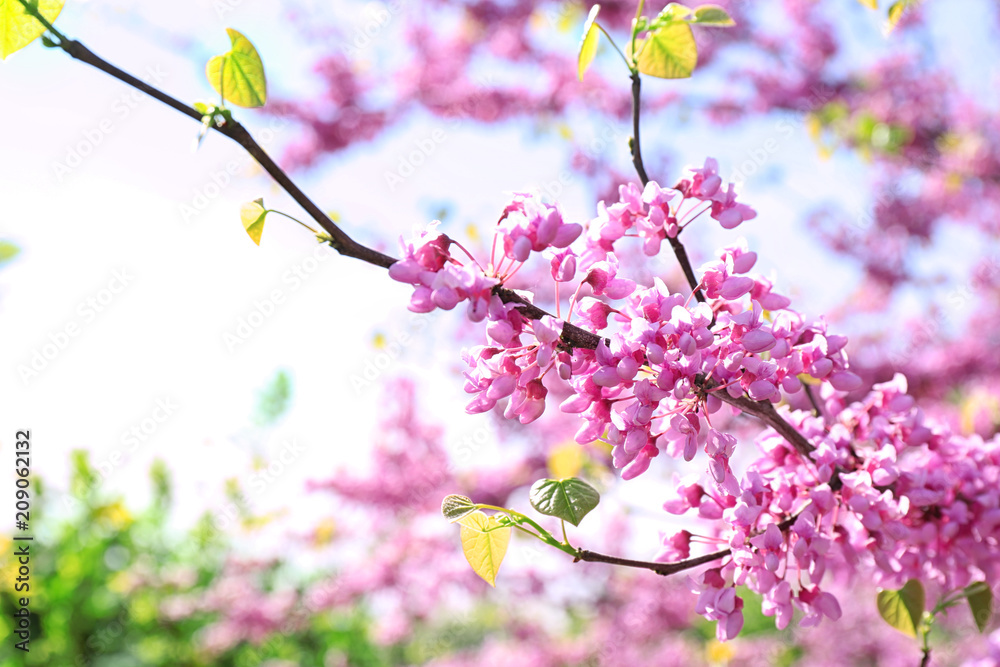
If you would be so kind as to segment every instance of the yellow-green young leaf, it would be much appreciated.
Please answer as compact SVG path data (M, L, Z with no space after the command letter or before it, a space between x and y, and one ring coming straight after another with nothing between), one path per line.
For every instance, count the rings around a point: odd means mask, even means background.
M260 198L242 205L240 211L241 220L247 233L254 242L259 246L267 212L263 205L263 200Z
M661 12L657 17L657 20L665 23L683 19L691 14L692 9L684 5L677 3L669 3Z
M886 27L886 31L890 32L895 29L905 12L912 7L918 4L919 0L897 0L888 8L888 18Z
M453 523L476 511L476 506L471 499L465 496L452 494L445 497L442 502L442 513L449 522Z
M992 590L986 582L977 582L966 587L965 591L970 609L975 623L980 633L984 631L989 624L993 614L993 599Z
M583 37L579 48L578 59L578 76L580 81L582 81L585 73L594 59L596 54L600 35L600 30L596 23L596 18L600 9L600 5L595 4L591 9L584 26Z
M232 48L229 52L211 58L206 67L206 75L213 88L227 100L238 106L245 107L259 107L265 104L267 95L266 88L266 80L263 65L257 51L249 40L236 30L227 27L227 32L231 40Z
M878 9L878 0L858 0L859 3L871 9Z
M495 517L476 511L460 519L461 529L461 540L464 554L472 569L489 584L494 587L497 573L507 550L511 532L510 527L500 527Z
M689 21L695 24L719 27L728 27L735 26L735 22L723 8L715 5L704 5L695 9L692 17Z
M0 0L0 59L4 59L11 54L26 46L44 33L47 28L26 10L19 0ZM32 7L51 24L56 20L64 4L64 0L27 0L27 4Z
M670 79L690 77L697 62L697 47L689 25L685 23L672 23L657 30L644 40L641 48L639 44L640 40L636 40L639 49L638 66L641 73L656 77Z
M921 582L916 579L911 579L898 591L886 590L880 591L877 596L877 607L882 618L893 627L907 635L915 638L920 627L921 620L925 607L925 594Z

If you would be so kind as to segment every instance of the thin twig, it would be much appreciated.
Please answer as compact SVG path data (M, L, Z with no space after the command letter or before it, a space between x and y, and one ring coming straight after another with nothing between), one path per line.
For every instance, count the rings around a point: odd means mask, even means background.
M640 126L640 114L641 80L638 71L631 72L631 87L633 107L633 135L630 141L630 147L632 155L632 161L642 184L644 188L650 179L649 179L645 170L641 154L641 148L639 128Z
M647 569L663 576L667 576L725 558L731 554L731 549L727 548L706 554L670 563L643 561L621 558L581 549L577 550L574 561L597 562L640 569ZM777 524L778 529L783 532L789 529L808 506L808 504L791 516Z
M641 182L644 188L650 180L645 169L641 152L640 129L641 97L641 79L638 71L632 71L631 76L633 134L629 143L632 156L632 162ZM686 279L696 298L700 302L705 302L706 298L699 287L699 282L696 277L684 246L677 237L667 237L677 260L681 267Z
M811 387L807 384L803 383L803 388L814 410L814 415L817 417L822 417L823 415L822 410L813 393Z
M625 559L581 549L577 551L574 561L598 562L627 567L642 569L647 569L664 576L673 574L724 558L730 554L731 550L727 549L671 563L665 563Z
M234 121L211 123L213 129L241 145L264 169L330 236L330 243L340 254L388 269L397 259L357 242L335 224L311 199L306 196L260 146L242 125ZM204 114L101 59L80 42L66 38L37 14L33 12L60 41L58 46L74 58L98 69L148 95L200 123ZM807 458L813 447L798 431L782 418L768 401L753 401L746 397L734 398L720 391L720 399L758 418L779 433L803 456ZM675 563L658 563L620 559L593 552L580 550L577 554L577 560L611 563L654 570L662 574L669 574L725 557L729 549ZM632 77L632 87L634 107L632 152L633 162L644 185L649 181L642 162L639 140L639 104L640 80L636 72ZM596 349L603 337L564 321L561 339L569 346L584 349ZM552 315L535 306L510 289L498 286L492 290L504 303L517 303L520 312L531 320ZM700 300L704 300L682 245L676 238L670 241L692 288Z
M242 125L233 120L210 124L212 128L242 146L261 166L330 236L330 245L343 255L357 258L374 265L387 268L395 262L394 258L358 243L342 230L308 197L295 185L287 175L259 145ZM201 123L203 114L102 59L77 40L63 39L59 46L74 58L90 65L128 84L159 101Z

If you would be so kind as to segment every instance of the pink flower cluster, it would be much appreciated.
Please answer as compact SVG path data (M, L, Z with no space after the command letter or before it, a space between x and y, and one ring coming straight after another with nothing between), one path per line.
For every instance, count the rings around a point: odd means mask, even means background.
M789 624L794 606L806 612L801 624L814 625L824 617L836 620L842 615L838 599L823 587L827 571L848 574L862 568L873 571L876 584L895 589L911 577L936 582L944 590L958 590L977 580L995 581L1000 572L995 546L1000 538L1000 513L996 482L1000 477L1000 435L985 443L979 436L959 436L925 417L906 393L906 380L899 374L892 381L875 386L866 398L849 404L831 387L824 386L825 411L838 416L829 422L800 411L785 416L815 447L807 460L770 428L756 439L762 456L751 465L733 493L724 486L703 485L694 478L678 480L664 510L679 515L695 509L701 519L722 519L720 532L711 538L730 547L731 557L725 564L697 577L693 584L699 595L698 612L718 622L719 639L731 638L740 625L739 604L731 601L735 586L745 585L764 597L763 613L775 616L779 629ZM682 531L664 536L660 559L666 560L690 554L691 532Z
M717 526L715 534L700 538L728 546L731 556L695 579L698 612L717 622L719 639L733 638L742 627L742 604L734 587L744 585L764 597L764 613L776 616L780 628L789 623L794 606L805 612L804 625L841 617L839 601L823 586L826 573L873 566L887 585L901 584L907 577L929 575L948 588L962 587L986 572L988 581L1000 574L993 545L1000 531L995 480L1000 480L1000 445L941 431L915 408L901 377L877 387L863 401L847 404L845 396L862 385L848 365L845 336L828 333L824 320L808 321L764 278L750 273L757 259L742 241L721 250L717 258L701 267L698 287L707 300L671 291L658 277L645 287L622 275L614 245L623 236L643 237L646 253L708 209L724 227L753 217L752 211L723 190L712 160L674 191L623 185L619 202L601 207L578 248L569 248L581 227L565 223L557 208L518 194L499 221L488 270L475 260L463 265L449 254L454 242L433 230L404 245L405 259L392 267L393 277L415 285L412 308L453 307L466 298L474 321L486 320L487 343L465 351L467 391L475 396L467 410L480 413L503 405L505 416L528 424L542 416L550 389L559 386L562 412L581 415L576 441L611 443L613 463L627 480L643 473L660 453L690 462L702 450L707 461L707 483L691 477L679 482L664 508L677 515L693 510ZM780 408L783 419L803 437L796 447L771 428L756 438L761 456L739 477L729 465L740 443L711 422L725 401L777 402L802 390L804 381L817 386L826 417ZM532 320L491 292L521 268L533 252L545 254L555 286L557 316ZM571 347L563 339L564 320L602 336L595 349ZM687 557L694 534L684 530L665 537L662 558ZM566 317L560 318L559 284L580 274ZM711 205L688 209L686 222L676 222L683 204L693 198ZM452 272L465 281L445 279Z
M509 397L504 414L507 418L517 417L522 424L530 423L542 415L548 391L541 378L553 367L564 380L571 375L570 353L557 349L562 328L562 322L547 316L533 322L522 316L512 304L503 304L499 298L494 296L490 306L487 334L492 341L491 345L474 347L462 354L469 367L465 389L477 396L466 409L471 413L485 412L494 408L499 400ZM534 340L524 344L521 337L527 334Z
M746 396L754 400L779 401L783 391L791 394L802 389L800 374L831 383L836 389L855 390L861 382L849 369L842 336L827 336L824 322L806 323L802 316L785 309L789 300L771 291L771 283L761 278L738 275L752 267L755 255L739 245L723 249L720 260L703 267L703 282L711 302L691 304L692 298L670 292L658 278L652 287L632 290L617 307L592 299L583 306L578 324L593 331L603 331L613 321L616 331L595 350L576 350L570 384L574 394L562 403L563 411L580 413L585 422L575 437L581 444L603 437L612 444L615 466L622 468L626 480L647 470L650 459L662 451L691 460L700 444L711 458L710 470L717 481L723 484L734 445L713 429L703 429L700 414L711 415L722 406L715 392L725 391L734 398ZM761 301L778 310L768 322Z
M664 188L651 180L641 191L638 185L631 183L619 187L619 201L608 205L600 201L597 218L592 222L588 232L588 245L597 252L613 251L613 243L624 236L633 234L643 240L643 252L649 256L658 254L663 240L676 237L685 226L706 211L726 229L731 229L746 221L756 217L756 212L745 204L738 202L734 184L730 183L727 188L723 188L716 160L709 157L701 169L691 169L691 179L683 179L673 188Z
M424 231L418 231L415 240L410 242L400 239L404 258L390 266L389 274L392 279L414 285L414 290L409 307L412 312L427 313L439 308L449 311L463 301L469 301L467 313L470 319L476 323L485 317L491 290L499 282L494 278L484 275L481 270L459 263L450 256L449 250L452 240L437 231L435 222Z
M415 285L410 308L421 312L470 300L469 315L476 322L486 318L489 343L465 351L467 392L475 395L467 410L485 412L506 399L505 416L529 423L543 414L548 391L543 378L563 382L572 394L562 402L562 411L580 414L584 422L575 437L581 444L602 438L614 446L612 459L627 480L640 474L661 451L690 461L700 447L706 452L712 477L732 490L737 487L727 464L736 447L735 439L701 423L722 406L716 391L725 391L730 396L778 402L783 392L794 393L801 389L800 375L827 382L842 390L856 389L861 382L848 368L843 336L827 335L823 321L807 323L764 277L747 275L757 258L742 242L722 250L719 259L703 266L701 285L710 302L692 304L693 297L671 292L659 278L648 288L620 275L614 243L635 227L648 253L669 233L679 232L678 215L687 215L686 225L708 209L722 225L755 217L752 209L735 200L732 187L723 192L715 161L710 158L673 192L650 183L642 193L632 184L619 188L621 200L606 207L602 201L578 255L569 245L582 233L581 225L565 223L559 209L527 194L516 194L498 221L488 270L470 256L473 264L462 264L449 253L455 244L433 227L403 246L404 258L389 270L393 278ZM556 318L526 319L515 304L502 302L490 289L507 280L527 262L531 252L547 252L559 310L558 283L572 279L579 267L585 272L569 305L570 314L579 306L575 324L593 332L614 331L593 350L561 346L562 323ZM680 213L689 199L710 203L710 207Z
M531 251L541 252L550 248L566 248L578 238L582 232L582 225L575 223L566 223L557 207L547 204L528 194L516 193L511 203L505 208L497 228L498 238L502 239L504 255L508 258L520 262L526 261Z

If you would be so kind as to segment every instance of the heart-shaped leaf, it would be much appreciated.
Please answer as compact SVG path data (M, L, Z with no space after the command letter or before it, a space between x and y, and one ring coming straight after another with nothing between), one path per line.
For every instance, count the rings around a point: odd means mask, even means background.
M583 37L579 48L578 57L578 78L582 81L585 73L594 59L598 46L600 34L600 29L595 22L600 9L600 5L596 4L591 9L584 26Z
M242 223L247 233L254 242L259 246L266 216L268 212L264 207L262 197L251 202L246 203L241 206L240 213Z
M465 496L452 494L445 497L442 503L441 509L442 513L448 521L453 523L476 511L476 504L469 498Z
M968 586L964 589L974 621L980 633L984 631L991 621L993 613L993 595L990 586L985 582L978 582Z
M911 579L898 591L888 590L880 591L877 596L877 606L881 617L898 630L912 637L916 637L921 623L921 619L925 606L925 593L921 582L916 579Z
M461 539L464 554L472 569L489 584L494 587L497 574L506 552L512 530L508 527L501 527L495 517L486 515L476 510L461 519Z
M641 73L661 78L672 79L690 77L697 62L697 47L689 25L682 22L669 24L653 32L644 40L635 40L638 51L638 67Z
M600 498L599 494L593 487L583 480L576 477L556 480L552 479L542 479L535 482L531 488L529 498L531 505L540 513L559 518L578 526L583 517L598 505Z
M714 5L703 5L695 9L690 22L695 24L719 27L730 27L735 25L735 21L730 16L724 8Z
M4 59L11 54L28 45L46 31L46 27L35 17L31 15L19 0L0 0L0 59ZM50 24L54 23L64 5L64 0L25 0L26 4L36 10Z
M206 75L213 88L227 100L238 106L245 107L259 107L264 105L267 97L265 73L262 62L253 44L237 30L226 28L233 47L229 52L211 58L206 67Z

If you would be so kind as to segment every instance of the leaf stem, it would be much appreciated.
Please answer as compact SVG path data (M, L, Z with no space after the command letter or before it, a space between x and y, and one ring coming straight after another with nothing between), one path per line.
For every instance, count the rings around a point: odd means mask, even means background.
M281 215L294 221L298 223L313 233L313 234L318 236L320 234L315 229L311 227L307 224L290 215L278 210L272 209L266 209L265 213L275 213Z
M560 519L563 537L563 542L568 546L570 545L567 533L565 524L565 520Z
M32 16L38 21L53 35L59 39L61 43L58 46L62 46L62 42L68 41L66 37L56 29L53 26L37 9L36 7L30 4L25 0L17 0L24 8L26 13Z
M511 509L495 506L483 504L477 504L478 508L491 510L504 513L512 518L512 521L515 516L517 521L526 523L538 531L539 534L535 536L544 542L561 550L571 555L576 555L576 550L571 547L568 543L559 542L556 538L537 523L525 515Z
M604 27L595 21L594 25L596 25L606 37L628 68L630 72L634 71L633 66L611 36Z

